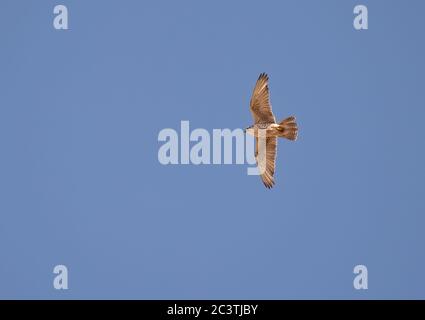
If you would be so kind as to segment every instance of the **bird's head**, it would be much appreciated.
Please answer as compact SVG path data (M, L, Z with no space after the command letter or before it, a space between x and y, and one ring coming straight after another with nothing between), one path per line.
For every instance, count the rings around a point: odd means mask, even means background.
M243 130L245 134L249 133L247 134L253 134L254 129L253 131L254 126L249 126L251 127L248 127Z

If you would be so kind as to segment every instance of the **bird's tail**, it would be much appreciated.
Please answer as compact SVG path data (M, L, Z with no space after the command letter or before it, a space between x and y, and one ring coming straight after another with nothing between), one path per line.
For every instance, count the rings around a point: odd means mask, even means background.
M298 129L297 122L296 124L296 119L293 115L280 122L279 125L278 129L280 132L279 137L283 137L293 141L297 139Z

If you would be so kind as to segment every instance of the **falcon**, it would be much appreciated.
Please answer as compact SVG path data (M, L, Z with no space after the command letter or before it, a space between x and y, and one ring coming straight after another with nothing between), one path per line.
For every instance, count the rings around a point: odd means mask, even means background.
M265 186L269 189L273 187L275 183L274 179L276 156L277 142L277 138L282 137L294 141L297 139L298 127L294 116L289 117L277 124L270 103L268 82L269 80L267 73L261 73L254 88L250 103L250 108L255 124L243 130L248 134L255 136L255 157L257 165L260 169L260 176ZM259 154L259 145L261 150L261 141L259 144L259 139L264 138L265 144L265 155Z

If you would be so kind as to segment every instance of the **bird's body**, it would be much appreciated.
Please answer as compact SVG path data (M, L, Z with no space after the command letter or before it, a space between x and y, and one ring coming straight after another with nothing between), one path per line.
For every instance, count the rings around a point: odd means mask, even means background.
M268 189L274 186L274 177L276 156L277 140L278 137L283 137L292 140L297 140L298 128L295 118L292 116L278 123L276 123L275 117L272 111L269 97L268 78L267 74L261 73L255 86L250 103L250 109L254 119L254 125L251 126L245 129L245 132L256 137L256 143L255 156L259 167L263 166L264 170L261 173L261 177L264 184ZM259 139L265 138L265 157L260 157L259 152ZM265 163L260 163L261 159L265 159Z
M279 133L278 129L279 125L275 123L258 123L260 124L255 124L252 126L246 129L246 133L247 133L258 138L260 130L266 130L266 136L273 136L278 137Z

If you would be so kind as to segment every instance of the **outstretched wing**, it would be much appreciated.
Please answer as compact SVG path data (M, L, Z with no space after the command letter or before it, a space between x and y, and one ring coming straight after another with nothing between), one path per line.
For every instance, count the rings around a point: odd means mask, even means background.
M269 99L268 77L266 73L261 73L257 81L251 98L250 105L250 109L254 119L254 123L275 123L276 121L271 109L271 105Z
M275 163L276 159L277 141L277 137L266 137L266 156L263 158L265 162L265 171L261 174L261 178L264 184L268 188L272 188L274 184ZM256 150L255 154L256 154L257 167L261 168L263 165L258 163L262 160L258 153L258 139L256 136Z

